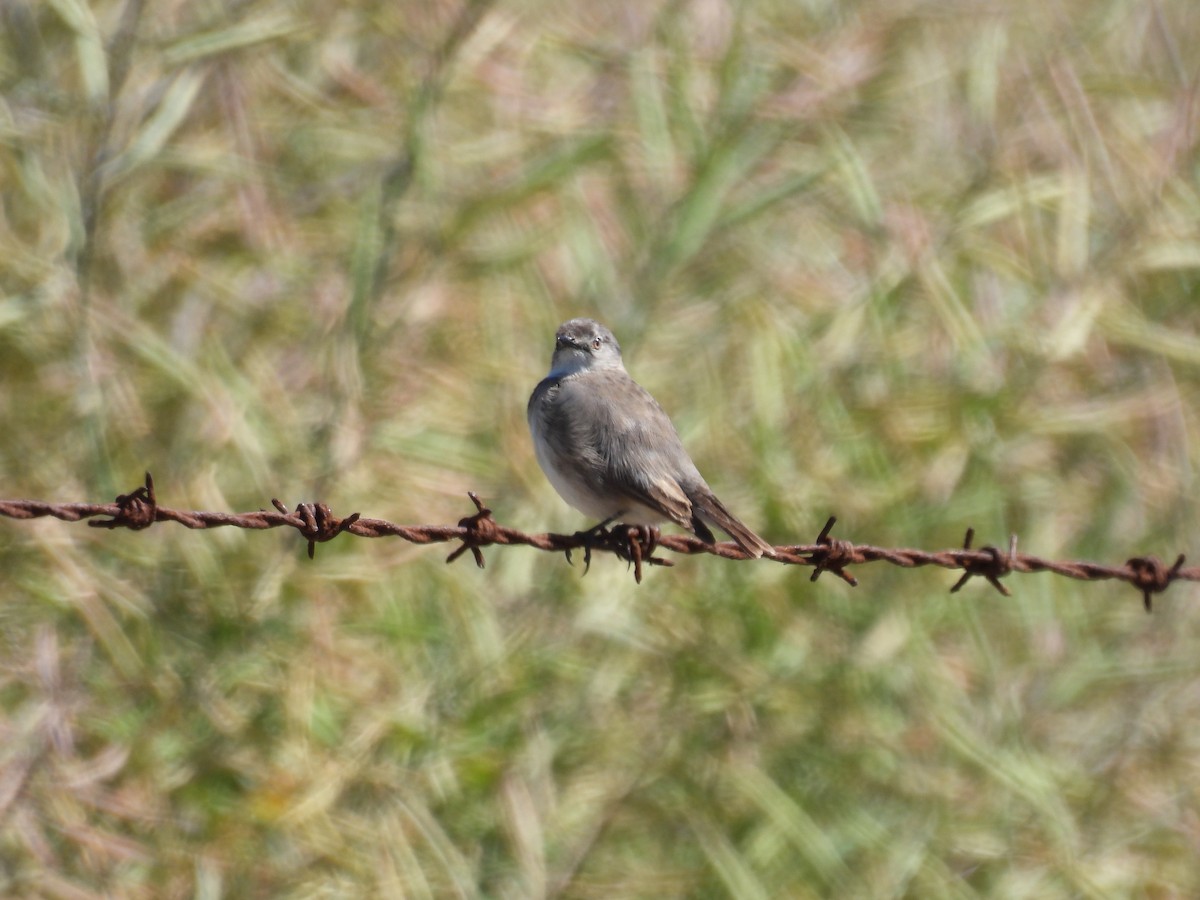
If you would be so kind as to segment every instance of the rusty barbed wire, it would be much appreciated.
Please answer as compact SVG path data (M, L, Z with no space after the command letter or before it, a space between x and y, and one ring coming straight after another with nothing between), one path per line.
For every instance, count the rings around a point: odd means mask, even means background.
M291 510L273 498L274 509L243 513L176 510L158 505L152 476L146 472L145 484L107 504L58 503L30 500L0 500L0 515L16 519L51 517L70 522L86 519L93 528L142 530L158 522L174 522L192 530L225 527L264 529L286 526L294 528L307 540L310 559L317 544L347 533L362 537L396 537L414 544L460 542L445 560L450 564L469 551L480 568L485 566L482 547L526 545L542 551L563 552L571 563L573 551L583 550L585 573L595 551L611 553L631 564L637 583L641 583L644 565L673 566L673 561L654 555L659 548L686 555L705 554L737 560L749 557L733 542L708 544L691 535L665 534L644 526L604 525L572 534L531 534L501 525L474 492L467 492L477 512L459 520L457 525L401 525L384 520L364 518L357 512L340 519L324 503L301 503ZM1001 579L1014 573L1047 572L1082 581L1120 580L1140 591L1146 612L1152 611L1153 595L1165 592L1175 580L1200 581L1200 567L1185 567L1183 553L1169 566L1156 556L1134 557L1117 566L1084 561L1055 561L1017 552L1017 537L1013 534L1005 551L990 545L973 550L974 529L967 529L962 548L937 551L878 547L830 537L836 518L830 517L813 543L776 545L763 559L785 564L813 567L812 582L828 570L853 587L859 581L847 571L849 566L883 561L902 568L933 566L964 572L949 591L957 592L973 577L985 578L1002 596L1011 595Z

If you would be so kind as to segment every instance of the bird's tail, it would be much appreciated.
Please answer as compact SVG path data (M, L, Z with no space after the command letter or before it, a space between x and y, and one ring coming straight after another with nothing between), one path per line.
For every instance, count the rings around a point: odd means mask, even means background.
M733 515L709 489L694 492L690 498L693 504L692 515L692 525L697 536L708 542L714 542L713 535L701 519L705 520L729 534L743 551L751 557L757 559L772 551L772 546L760 537Z

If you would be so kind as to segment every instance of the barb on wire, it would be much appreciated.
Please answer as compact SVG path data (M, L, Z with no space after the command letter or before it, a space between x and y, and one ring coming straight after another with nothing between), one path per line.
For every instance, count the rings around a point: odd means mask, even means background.
M829 535L837 520L831 515L816 540L817 549L811 552L808 559L815 569L809 580L815 582L824 571L831 571L852 587L858 586L857 578L845 571L847 565L855 561L853 544L847 541L831 539Z
M998 548L989 545L981 548L980 553L987 554L986 558L979 560L964 560L963 565L964 573L951 589L951 593L956 593L975 575L983 576L1002 596L1011 596L1011 591L999 580L1012 571L1016 557L1017 535L1010 535L1009 553L1002 556ZM967 528L962 549L970 550L975 535L974 528Z
M484 567L482 548L494 545L522 545L545 551L564 553L569 563L575 550L583 550L585 574L590 566L592 551L609 552L630 564L640 584L644 565L671 566L674 562L654 554L660 549L686 555L707 554L734 560L746 560L748 555L732 542L709 544L691 535L661 534L654 528L605 522L589 530L572 534L530 534L500 525L475 493L467 493L477 512L459 520L458 525L401 525L378 519L364 518L357 512L340 519L323 503L300 503L291 511L279 500L272 500L275 511L260 510L242 514L176 510L158 505L152 476L146 472L144 485L108 504L54 503L30 500L0 500L0 515L19 520L50 516L67 522L88 519L93 528L142 530L157 522L174 522L192 530L225 526L252 529L292 526L306 540L310 559L314 556L316 543L329 541L344 533L368 538L392 536L416 544L460 542L447 558L449 564L469 551L480 569ZM812 566L812 581L828 570L853 587L858 583L847 567L880 561L904 568L935 566L964 572L950 590L956 593L975 575L985 579L1002 595L1011 596L1001 579L1013 573L1049 572L1082 581L1121 580L1139 590L1146 612L1152 611L1153 594L1161 594L1177 580L1200 581L1200 567L1186 567L1183 553L1169 567L1155 556L1133 557L1118 567L1083 561L1055 561L1017 552L1017 537L1011 535L1007 553L991 545L973 550L974 529L968 529L961 549L934 551L883 548L830 537L836 518L830 517L813 544L777 545L762 558L786 565Z

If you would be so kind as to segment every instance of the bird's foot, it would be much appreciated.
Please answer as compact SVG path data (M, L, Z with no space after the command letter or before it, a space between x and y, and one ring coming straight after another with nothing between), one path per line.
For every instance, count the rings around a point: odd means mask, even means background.
M615 517L611 517L584 531L575 532L573 537L581 542L584 552L584 576L590 571L591 553L593 547L607 545L613 536L607 527L613 522ZM567 549L565 553L568 563L573 565L571 549Z
M671 561L652 556L658 546L661 533L657 527L643 524L619 524L609 527L614 519L610 518L588 530L574 533L573 537L580 543L584 552L584 575L590 570L592 549L607 549L634 566L635 581L641 582L643 564L670 566ZM566 551L568 562L572 562L571 549Z
M653 554L658 545L661 534L659 528L649 525L640 524L624 526L625 545L619 549L618 553L632 563L634 569L635 581L640 584L642 579L642 566L643 560L652 563L659 563L660 561L653 559Z

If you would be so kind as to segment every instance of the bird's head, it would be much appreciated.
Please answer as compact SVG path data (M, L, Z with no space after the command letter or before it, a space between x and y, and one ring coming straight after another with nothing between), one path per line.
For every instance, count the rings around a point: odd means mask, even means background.
M557 330L550 376L557 377L588 369L599 368L623 368L620 347L615 337L607 327L591 319L577 318L564 323Z

